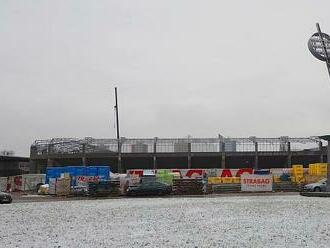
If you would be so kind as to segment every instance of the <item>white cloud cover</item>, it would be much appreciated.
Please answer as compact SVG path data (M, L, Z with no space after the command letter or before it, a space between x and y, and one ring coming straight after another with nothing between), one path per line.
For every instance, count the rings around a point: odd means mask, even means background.
M330 33L329 18L330 2L301 0L285 1L204 1L124 1L4 1L0 2L0 114L0 149L13 149L20 155L28 155L30 144L36 139L55 137L115 137L113 107L114 103L113 90L117 85L119 93L121 135L128 137L183 137L188 135L214 137L219 133L229 136L307 136L328 133L330 118L329 79L325 65L314 58L307 49L307 39L316 31L315 23L320 22L323 31Z

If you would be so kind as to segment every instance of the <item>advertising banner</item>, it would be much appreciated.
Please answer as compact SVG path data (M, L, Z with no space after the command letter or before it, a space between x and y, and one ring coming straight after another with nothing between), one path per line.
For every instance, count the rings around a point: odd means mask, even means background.
M77 176L76 179L76 186L88 186L88 183L91 182L97 182L101 181L101 177L99 176Z
M261 191L263 192L268 191L272 191L272 175L264 175L246 174L242 174L241 177L241 191L256 192Z

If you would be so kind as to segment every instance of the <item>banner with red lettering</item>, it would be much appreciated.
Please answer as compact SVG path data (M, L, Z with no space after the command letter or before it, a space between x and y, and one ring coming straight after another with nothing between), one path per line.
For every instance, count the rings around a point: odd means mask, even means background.
M272 175L263 175L249 174L245 173L241 175L241 191L256 192L261 191L263 192L268 191L272 191L272 184L273 186L272 179Z

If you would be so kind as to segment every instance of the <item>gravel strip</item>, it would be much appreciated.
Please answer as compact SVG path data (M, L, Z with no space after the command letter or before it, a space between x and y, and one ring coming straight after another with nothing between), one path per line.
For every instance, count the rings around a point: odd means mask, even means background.
M191 198L133 198L93 200L41 202L20 203L0 206L1 221L0 240L1 247L329 247L330 241L330 198L308 198L295 195L275 195L273 196L242 196Z

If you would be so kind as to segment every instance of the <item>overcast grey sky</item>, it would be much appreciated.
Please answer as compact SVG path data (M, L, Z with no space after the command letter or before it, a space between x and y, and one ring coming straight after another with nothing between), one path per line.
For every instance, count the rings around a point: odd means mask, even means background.
M293 136L308 136L330 133L330 82L325 65L310 54L307 47L307 40L316 30L315 23L319 22L324 32L330 33L330 1L301 0L279 1L249 0L232 1L154 0L124 1L76 1L0 0L0 149L12 149L19 155L29 155L29 145L35 140L56 137L115 137L114 120L114 87L118 86L120 114L121 136L130 137L216 137L218 133L231 137L257 136L262 137Z

